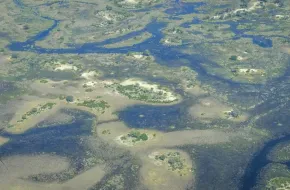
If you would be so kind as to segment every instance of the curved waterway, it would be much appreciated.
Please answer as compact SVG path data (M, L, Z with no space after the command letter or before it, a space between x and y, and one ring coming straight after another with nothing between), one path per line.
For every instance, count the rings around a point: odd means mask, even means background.
M125 54L129 52L143 52L146 50L150 50L151 54L156 58L158 64L165 64L170 67L184 66L185 64L179 61L181 59L186 60L190 63L186 65L199 73L199 78L201 81L216 80L229 84L233 87L239 88L237 83L219 76L208 73L199 63L206 63L214 67L219 67L217 64L203 56L197 54L193 55L184 54L178 51L173 47L164 45L160 42L164 35L160 31L168 25L160 22L153 21L147 25L144 29L137 31L118 37L105 40L101 42L90 42L82 44L71 44L69 48L64 48L52 49L40 47L35 45L35 42L40 41L48 37L51 31L57 27L60 21L47 17L41 17L53 21L53 25L47 29L30 38L24 42L13 42L7 47L13 51L30 51L41 54L41 53L50 54L75 54L98 53L120 53ZM194 3L182 3L178 1L172 4L172 8L165 10L168 15L172 15L173 21L177 16L194 13L199 14L204 14L197 9L206 4L202 2ZM249 35L243 34L244 30L238 30L237 27L238 23L230 22L223 23L230 25L230 30L236 34L232 39L247 38L251 38L255 44L265 48L272 47L272 41L261 36ZM151 33L152 37L138 44L129 47L111 48L104 48L105 45L116 43L133 37L145 32L145 31ZM27 6L20 0L13 0L18 7L23 8ZM37 7L33 7L34 13L37 14ZM167 64L170 60L170 63L176 62L176 64ZM181 48L187 47L186 45L182 45ZM193 19L193 23L196 23L196 19Z
M273 162L267 158L267 157L270 152L278 145L287 141L290 141L290 134L288 134L283 137L272 140L266 143L262 149L254 156L248 167L242 180L242 188L241 186L240 190L249 190L253 188L257 183L260 172L264 167Z

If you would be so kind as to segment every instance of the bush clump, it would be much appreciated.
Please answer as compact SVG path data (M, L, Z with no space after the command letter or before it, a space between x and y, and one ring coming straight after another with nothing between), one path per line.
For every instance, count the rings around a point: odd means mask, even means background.
M134 141L142 141L140 140L144 141L147 141L148 139L148 135L146 133L142 133L138 131L131 131L128 135L128 137L130 137L134 138Z
M72 96L66 96L66 101L69 102L73 102L74 101L74 97Z

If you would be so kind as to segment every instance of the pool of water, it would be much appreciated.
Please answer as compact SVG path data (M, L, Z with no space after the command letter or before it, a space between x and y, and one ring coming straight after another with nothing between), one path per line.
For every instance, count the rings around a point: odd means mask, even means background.
M186 116L182 107L182 106L178 105L168 106L159 106L141 105L137 105L135 106L129 107L119 112L119 119L123 121L130 127L135 128L139 128L154 129L163 131L174 130L182 128L185 128L183 121ZM170 126L174 126L174 128L170 128Z

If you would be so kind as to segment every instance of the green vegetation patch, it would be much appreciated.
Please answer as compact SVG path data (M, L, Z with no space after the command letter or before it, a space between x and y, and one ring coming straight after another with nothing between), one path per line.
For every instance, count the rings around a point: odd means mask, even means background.
M102 112L103 113L106 111L104 110L110 107L108 103L106 101L102 100L86 100L81 103L77 103L78 106L83 106L93 109L95 109Z
M22 122L27 119L27 118L31 116L36 115L42 112L53 108L56 104L57 103L52 103L50 102L43 105L39 105L38 107L33 108L29 111L27 112L23 115L22 116L21 120L16 121L18 122Z
M160 161L168 163L169 168L173 171L177 170L181 170L184 169L185 165L185 159L182 159L179 152L168 152L170 153L157 155L155 157L156 160L160 160Z
M110 134L111 134L110 130L108 129L104 130L102 132L103 135Z
M160 87L156 85L152 85L152 87L146 83L146 86L140 85L139 83L136 83L128 85L116 84L115 84L108 86L131 99L145 101L145 102L156 103L170 103L178 100L170 91L163 89Z
M280 162L289 161L290 159L290 144L284 144L277 146L270 154L270 156L271 160Z
M147 141L148 139L148 135L145 133L141 133L140 131L134 130L132 131L126 135L125 135L121 137L121 140L125 141L130 139L130 141L132 141L134 143L140 141Z
M278 190L276 189L283 190L290 189L290 178L284 177L277 177L272 179L268 182L268 183L266 187L267 190Z
M113 0L114 4L119 7L128 8L137 8L137 9L146 7L155 5L156 4L162 2L161 0Z

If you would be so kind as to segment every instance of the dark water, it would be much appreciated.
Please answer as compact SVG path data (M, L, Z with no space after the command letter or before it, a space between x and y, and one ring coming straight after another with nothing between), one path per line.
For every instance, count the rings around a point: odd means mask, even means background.
M129 107L119 112L119 119L125 122L129 127L136 128L144 128L155 129L165 131L170 130L168 126L174 126L178 128L180 128L184 119L185 115L184 111L179 105L167 106L157 106L141 105L137 105L135 106Z
M254 156L248 167L244 176L242 180L242 187L239 189L244 190L249 190L253 188L256 184L258 179L259 173L266 165L272 163L267 157L270 152L278 145L287 141L290 141L290 134L286 135L286 136L272 140L266 143L262 149L258 152Z
M273 46L272 40L263 36L259 35L254 35L244 34L248 31L251 31L247 29L238 29L239 24L247 23L251 23L251 21L247 20L240 20L237 22L232 21L220 22L215 22L221 24L226 24L230 26L230 31L231 31L236 35L232 38L235 40L237 40L243 38L248 38L252 39L253 44L255 44L263 48L272 48Z
M195 13L197 14L201 12L196 9L204 5L206 4L204 2L190 3L184 3L177 1L172 8L167 9L165 12L166 13L170 15L183 15Z
M201 24L202 22L199 18L195 18L190 22L186 22L180 25L182 27L186 28L190 28L190 25L195 24Z
M15 88L13 84L13 83L5 81L0 81L0 95L5 92L14 90Z

